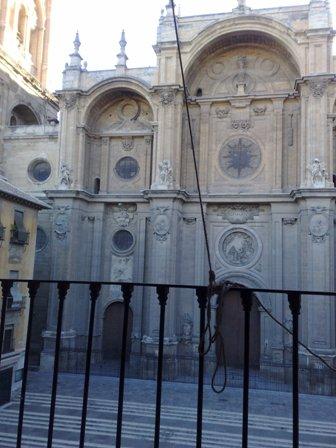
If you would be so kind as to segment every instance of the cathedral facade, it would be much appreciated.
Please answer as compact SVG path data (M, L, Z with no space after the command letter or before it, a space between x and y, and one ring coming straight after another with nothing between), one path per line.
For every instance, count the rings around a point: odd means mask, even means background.
M39 5L48 22L49 2L26 1L35 13L26 23L31 43L21 44L30 54L21 64L32 74L26 82L2 75L2 167L9 180L46 201L53 208L40 215L40 243L37 254L36 276L40 278L104 281L123 281L207 285L208 267L175 38L172 10L168 4L160 19L156 44L157 66L144 68L127 68L125 33L121 38L116 68L90 72L80 56L79 35L75 39L73 52L63 74L63 87L56 94L60 109L60 123L55 116L56 99L44 90L46 56L42 51L37 59L30 49L47 47L47 28L39 29ZM178 17L183 61L190 100L190 110L212 259L217 281L232 281L247 287L322 290L335 290L335 191L333 176L336 171L336 60L332 53L333 34L328 1L312 0L306 5L253 10L241 1L232 12L191 17ZM336 308L333 298L318 299L310 297L303 301L301 338L311 348L332 363L336 362ZM174 353L193 356L197 350L198 306L192 295L179 291L171 293L168 309L166 343ZM141 356L156 350L159 309L153 291L138 288L132 303L130 356ZM95 346L108 360L118 354L118 330L113 330L122 310L120 288L104 286L98 307ZM284 363L290 342L281 329L273 330L264 312L256 306L253 315L254 328L253 357L255 365ZM86 288L71 288L65 307L63 345L70 349L83 349L87 332L89 299ZM40 326L36 334L36 350L41 352L40 368L50 368L55 334L57 302L56 291L45 289ZM289 322L291 316L285 301L271 294L258 297L280 321ZM235 300L228 299L227 316L234 315ZM240 364L233 349L229 357L233 364ZM313 362L308 354L301 353L306 366ZM227 325L229 338L238 328ZM19 2L2 1L6 7ZM2 19L1 37L5 34Z

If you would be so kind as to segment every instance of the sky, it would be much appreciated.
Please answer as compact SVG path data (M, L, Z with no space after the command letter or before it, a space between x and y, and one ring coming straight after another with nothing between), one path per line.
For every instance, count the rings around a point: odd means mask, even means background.
M156 65L156 57L152 47L156 41L156 32L161 10L167 4L169 0L93 0L54 0L53 5L53 15L49 62L49 75L48 88L53 91L61 88L62 74L65 64L69 59L68 55L72 52L75 34L78 29L82 45L80 51L83 58L88 64L88 70L111 69L115 68L116 56L119 51L119 42L122 29L125 29L128 44L126 50L129 59L128 67L142 67ZM237 0L174 0L182 16L220 12L228 12L237 6ZM247 0L247 5L254 8L307 4L310 0ZM330 0L330 5L334 15L334 27L336 27L336 0Z

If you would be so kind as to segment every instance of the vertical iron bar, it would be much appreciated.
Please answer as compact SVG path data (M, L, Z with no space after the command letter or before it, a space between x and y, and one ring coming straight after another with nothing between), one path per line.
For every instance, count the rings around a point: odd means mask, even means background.
M248 448L249 405L249 386L250 352L250 317L252 306L252 291L243 291L241 294L242 302L244 313L244 373L243 396L243 415L242 438L242 448Z
M9 280L5 280L1 282L2 294L2 305L1 312L0 333L0 365L1 367L2 351L3 343L5 327L6 314L7 306L7 302L13 282Z
M291 309L293 320L293 337L292 360L292 370L293 392L293 448L299 448L299 317L301 309L301 295L298 293L289 293L288 296L290 311Z
M121 287L124 303L124 311L123 328L122 345L121 358L119 380L119 386L118 409L117 421L116 444L116 448L121 448L122 425L123 415L124 394L125 380L125 372L126 362L127 346L128 324L130 303L132 296L134 288L133 284L126 284Z
M83 400L81 422L80 437L79 448L84 448L86 429L87 409L88 405L89 389L90 378L91 364L92 350L93 336L95 316L96 304L98 298L100 293L101 288L101 284L96 282L90 284L90 296L91 302L90 315L88 337L87 345L86 362L83 397Z
M199 361L198 384L198 391L197 414L197 427L196 444L196 448L202 448L202 440L203 418L203 400L204 378L204 365L205 329L205 318L207 302L208 289L205 287L197 288L196 293L198 300L200 311L200 327L199 350Z
M49 420L48 435L47 448L52 448L53 436L55 413L56 402L57 392L58 378L59 364L59 360L61 344L61 336L63 316L64 307L64 303L70 284L67 282L58 282L58 290L59 302L57 322L55 349L54 367L53 372L52 389L50 411Z
M167 301L169 292L169 288L166 286L158 286L157 291L160 308L160 316L159 339L158 364L157 371L157 381L156 404L155 433L154 440L154 448L159 448L160 442L160 434L161 412L162 383L163 375L163 357L164 341L165 319L165 314Z
M24 366L23 371L21 392L20 399L19 418L18 423L17 436L16 447L21 448L22 438L23 424L25 405L25 401L27 385L28 374L29 360L31 339L32 329L33 316L35 300L40 284L39 282L35 281L29 281L28 284L29 298L30 296L29 313L27 331L25 351Z

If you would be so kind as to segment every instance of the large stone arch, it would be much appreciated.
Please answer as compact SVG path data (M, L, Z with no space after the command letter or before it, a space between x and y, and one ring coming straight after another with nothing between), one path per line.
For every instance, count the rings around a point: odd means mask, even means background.
M155 120L156 108L150 94L149 87L144 83L134 78L118 77L116 78L112 78L105 80L88 90L85 95L89 96L82 114L82 122L86 124L95 107L110 94L117 93L121 91L127 91L131 93L137 94L149 103Z
M304 61L300 51L299 45L294 34L290 29L280 22L271 18L252 15L233 18L223 20L210 25L206 28L194 39L188 52L188 56L185 61L185 69L187 79L193 66L205 52L224 37L228 35L233 35L239 33L248 33L252 32L270 39L276 44L278 44L280 49L288 55L296 66L299 74L303 76L305 69Z

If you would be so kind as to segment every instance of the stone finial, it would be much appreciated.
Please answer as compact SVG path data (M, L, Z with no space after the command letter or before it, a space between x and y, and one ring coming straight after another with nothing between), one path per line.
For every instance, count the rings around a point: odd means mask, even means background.
M76 54L79 54L79 49L81 45L80 38L79 39L79 34L78 30L77 30L74 42L73 41L74 47L75 52L74 50L75 55Z
M240 9L244 9L246 6L246 0L238 0L238 8Z
M116 66L117 70L118 68L122 68L126 69L127 67L127 63L128 57L127 57L125 49L127 45L127 42L125 36L125 31L123 30L121 35L121 39L119 43L120 45L120 51L118 55L117 54L118 61Z
M238 3L237 8L233 9L233 11L240 14L244 14L249 12L250 10L251 12L251 8L249 8L246 4L246 0L237 0Z
M77 30L76 34L75 39L73 43L74 47L74 52L70 54L70 63L66 65L66 69L81 69L82 59L81 55L80 55L79 51L81 44L79 36L79 32Z
M166 16L168 17L173 15L173 6L171 1L169 1L169 2L166 6L166 13L167 11ZM175 2L174 5L175 7Z

